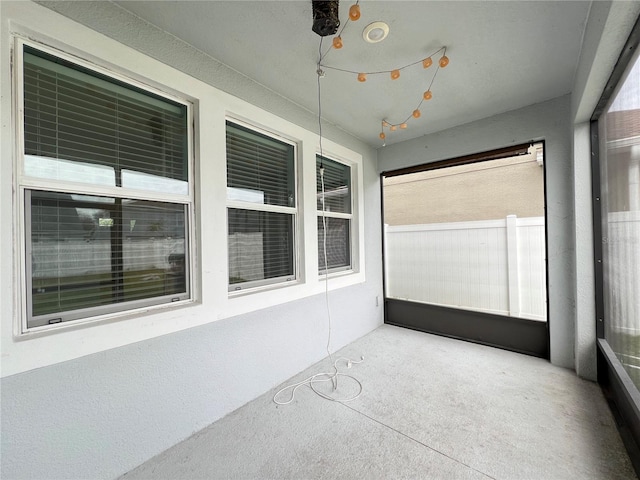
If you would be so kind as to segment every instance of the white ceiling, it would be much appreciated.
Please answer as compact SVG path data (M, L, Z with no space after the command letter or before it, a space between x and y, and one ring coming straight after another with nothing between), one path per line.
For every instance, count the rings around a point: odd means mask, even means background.
M450 64L439 71L432 87L433 99L421 106L421 118L409 120L407 129L387 133L387 144L395 143L560 96L571 91L590 3L586 1L368 1L360 1L362 17L356 22L348 22L342 35L344 48L329 52L322 62L327 65L357 71L391 70L424 58L442 46L446 46ZM310 111L318 113L318 101L316 65L321 38L312 31L312 9L310 0L260 1L119 1L119 5ZM320 80L323 121L332 123L375 147L383 143L378 137L382 118L396 124L408 117L418 104L431 79L438 56L434 58L434 65L425 71L421 64L405 69L398 80L393 81L386 75L369 76L367 82L359 83L354 75L325 68L326 76ZM390 27L389 38L378 44L366 44L361 32L368 23L378 20L386 21ZM355 1L341 0L340 19L345 25L349 8ZM323 39L323 52L330 46L332 36Z

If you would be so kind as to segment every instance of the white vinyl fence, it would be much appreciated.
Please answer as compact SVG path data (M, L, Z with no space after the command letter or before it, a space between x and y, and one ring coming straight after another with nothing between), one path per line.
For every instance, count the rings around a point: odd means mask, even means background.
M608 328L611 333L625 333L631 335L640 335L640 211L612 212L607 215L606 236L603 240L605 257L605 312ZM640 361L640 352L635 353Z
M511 215L504 219L480 221L398 226L386 226L385 251L387 296L391 298L469 309L524 318L546 321L546 291L544 217L521 218Z

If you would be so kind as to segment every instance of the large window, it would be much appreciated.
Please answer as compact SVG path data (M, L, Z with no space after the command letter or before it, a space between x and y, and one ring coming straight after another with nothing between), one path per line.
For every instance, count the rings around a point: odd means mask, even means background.
M604 337L637 388L640 388L640 61L637 54L619 84L616 93L609 101L598 121L600 163L601 215L603 268Z
M236 291L264 285L291 281L296 279L296 263L295 230L297 209L295 171L296 148L293 144L228 121L226 129L227 168L228 246L229 291Z
M324 157L317 156L316 163L317 218L318 232L318 266L321 274L344 270L352 269L351 227L353 214L352 207L351 168L347 165Z
M19 180L24 206L26 310L28 328L191 299L190 275L189 220L192 213L192 190L189 179L189 105L79 64L67 56L24 44L19 47L22 54L23 150Z

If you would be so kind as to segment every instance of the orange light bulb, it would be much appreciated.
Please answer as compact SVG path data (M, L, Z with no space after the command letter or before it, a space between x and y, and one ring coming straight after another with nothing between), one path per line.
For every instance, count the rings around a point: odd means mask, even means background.
M421 113L419 109L417 109L413 111L412 116L415 118L419 118L421 115Z
M357 78L359 82L365 82L367 78L365 77L367 77L366 73L359 73Z
M358 4L355 4L350 7L349 12L349 16L350 20L355 21L356 21L360 18L361 14L360 12L360 8Z
M406 129L407 127L407 123L402 123L401 125L400 123L400 128L402 129Z
M394 69L396 70L391 71L391 79L394 80L398 79L400 76L400 70L398 69Z
M386 136L384 132L382 132L379 134L379 138L383 140L387 137Z
M424 100L428 100L432 99L432 92L429 90L428 90L424 92L423 96Z
M391 125L390 128L391 131L395 131L397 130L397 126L395 125Z
M449 60L447 56L445 55L439 60L439 64L441 68L442 68L446 67L449 63Z
M429 68L432 64L433 63L431 57L424 59L422 63L423 64L423 68Z
M340 36L338 36L333 38L333 47L336 49L341 49L343 46L342 40Z

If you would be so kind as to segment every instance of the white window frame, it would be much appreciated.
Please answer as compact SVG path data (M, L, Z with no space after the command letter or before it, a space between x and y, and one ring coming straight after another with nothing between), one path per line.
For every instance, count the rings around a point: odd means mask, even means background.
M195 205L193 137L194 111L192 103L188 100L166 92L120 73L70 54L56 48L14 33L13 39L14 93L16 166L15 183L17 189L16 224L17 238L20 251L18 271L19 275L19 318L16 332L18 336L69 328L76 325L94 323L129 317L140 312L155 311L192 304L195 299L195 258ZM150 300L123 302L124 308L115 308L109 312L99 308L89 308L85 310L69 310L86 313L79 318L74 314L70 320L39 326L29 326L30 289L32 277L27 269L30 264L27 256L29 252L26 221L29 217L28 192L33 190L113 197L170 203L186 206L185 248L188 252L188 262L185 275L189 286L187 298L160 303ZM56 180L30 176L25 173L24 128L24 46L28 46L125 84L185 106L187 111L187 145L188 191L186 195L90 184L65 180Z
M354 234L354 214L356 207L356 203L354 199L354 179L356 182L358 178L354 178L354 168L350 162L340 160L330 155L317 153L316 158L316 166L319 159L322 158L345 166L349 169L350 185L349 195L350 205L350 213L324 211L318 208L317 213L318 219L327 218L335 218L348 220L349 230L349 265L331 268L318 268L319 274L321 278L328 276L330 277L339 274L352 273L354 269L355 256L356 252L354 246L353 236ZM324 255L323 246L319 244L318 249L318 260ZM316 192L319 199L322 192Z
M300 282L300 267L299 222L300 214L299 210L300 196L298 176L299 146L297 142L281 134L255 125L251 123L232 116L225 116L225 134L227 122L234 124L293 147L294 164L292 173L294 182L295 200L293 207L255 203L229 199L227 194L226 206L227 214L227 221L226 225L227 239L229 238L229 231L228 212L230 208L255 211L287 214L292 216L292 222L293 274L261 280L250 281L236 284L230 284L227 277L228 292L230 297L282 287L296 284ZM227 264L228 262L229 246L227 242ZM225 144L225 165L227 164L226 149ZM227 181L225 177L225 185Z

